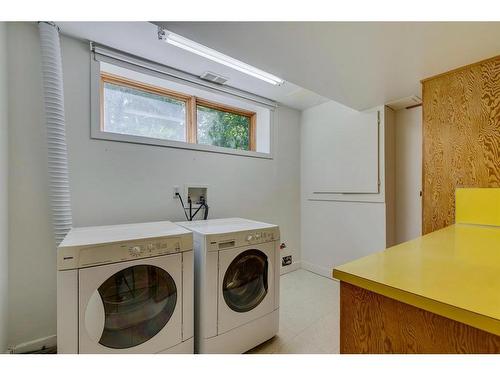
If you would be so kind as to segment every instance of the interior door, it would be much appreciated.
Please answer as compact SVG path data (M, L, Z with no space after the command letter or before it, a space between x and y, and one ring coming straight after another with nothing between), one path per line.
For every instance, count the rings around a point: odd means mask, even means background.
M414 107L416 108L398 110L396 113L396 141L395 143L397 159L396 168L396 224L396 243L404 242L419 237L422 233L422 199L421 195L422 187L422 107ZM399 157L399 155L404 155L404 157Z
M83 269L79 270L79 337L79 353L155 353L181 342L181 315L182 309L181 254L175 254L155 258L126 262Z
M274 280L275 254L274 242L241 248L219 251L219 274L218 335L274 311Z

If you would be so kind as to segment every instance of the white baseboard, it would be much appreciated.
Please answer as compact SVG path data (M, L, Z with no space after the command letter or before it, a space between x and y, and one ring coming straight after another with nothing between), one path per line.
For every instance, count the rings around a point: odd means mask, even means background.
M293 262L292 264L280 268L280 275L282 275L290 272L295 271L301 268L301 262L299 261L297 262Z
M330 268L320 266L305 261L301 261L301 268L327 278L333 279L332 274L332 269Z
M41 350L44 348L54 347L57 343L56 335L52 335L47 337L37 339L27 342L16 345L8 346L8 353L13 354L25 353L30 352Z

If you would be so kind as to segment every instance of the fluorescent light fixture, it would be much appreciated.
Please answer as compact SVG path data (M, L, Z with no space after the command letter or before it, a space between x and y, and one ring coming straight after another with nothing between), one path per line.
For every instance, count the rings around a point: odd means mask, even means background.
M159 28L158 34L160 39L170 44L196 54L244 73L274 85L280 85L284 83L284 80L278 77L266 72L212 49L191 40L162 28Z

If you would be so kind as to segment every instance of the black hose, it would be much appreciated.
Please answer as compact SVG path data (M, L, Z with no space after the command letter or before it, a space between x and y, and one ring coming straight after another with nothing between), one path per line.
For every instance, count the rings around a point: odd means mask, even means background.
M186 211L186 209L183 202L181 195L179 193L175 194L179 197L181 205L187 221L191 221L188 217Z
M187 212L188 208L185 207L181 196L179 193L175 193L179 198L183 211L187 221L192 221L200 210L204 207L204 213L203 220L207 220L209 211L209 207L203 199L200 203L200 205L198 208L194 213L193 215L192 210L192 201L189 197L188 199L189 203L189 218Z
M192 217L193 218L195 217L198 212L199 212L201 208L205 206L204 202L203 204L202 202L199 207L195 212Z

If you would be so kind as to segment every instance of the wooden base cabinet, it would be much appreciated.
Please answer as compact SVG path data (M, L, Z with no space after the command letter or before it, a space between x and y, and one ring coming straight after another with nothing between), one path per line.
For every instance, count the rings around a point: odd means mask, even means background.
M355 286L341 281L340 296L340 353L371 354L396 353L400 354L415 353L443 353L500 353L500 336L495 335L444 317Z

